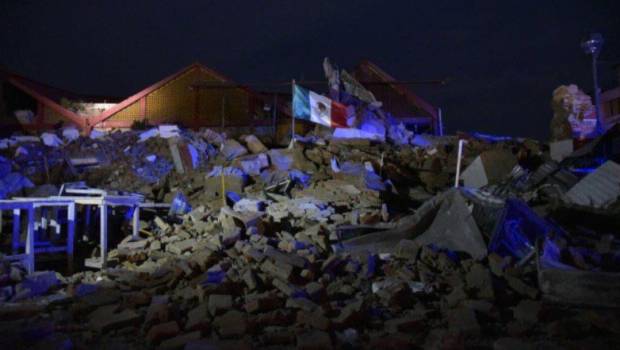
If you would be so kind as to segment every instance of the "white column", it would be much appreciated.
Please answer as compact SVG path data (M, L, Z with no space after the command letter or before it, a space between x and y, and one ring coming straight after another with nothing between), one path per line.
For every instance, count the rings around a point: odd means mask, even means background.
M26 246L25 250L27 258L27 268L29 273L34 272L35 266L35 262L34 239L35 241L34 232L34 208L31 204L28 210L28 225L26 242Z
M134 208L132 220L133 227L132 234L132 239L136 241L139 237L140 223L140 206L136 205Z
M73 259L74 251L75 229L75 221L76 207L74 202L67 205L67 252L69 260L72 261Z
M107 235L108 221L107 223L108 218L107 211L108 208L104 200L100 206L100 239L101 255L101 259L102 267L105 267L107 260L108 237Z
M52 226L53 224L55 228L55 232L56 236L60 236L61 232L61 228L59 218L58 216L59 212L59 207L55 206L52 209L52 218L53 216L52 222Z
M17 209L13 209L13 220L12 243L12 248L13 254L17 254L18 250L19 250L21 225L21 209L15 208Z
M454 187L457 188L459 187L459 183L460 173L462 154L463 148L463 144L467 143L467 141L462 139L460 140L459 141L458 147L457 162L456 171Z

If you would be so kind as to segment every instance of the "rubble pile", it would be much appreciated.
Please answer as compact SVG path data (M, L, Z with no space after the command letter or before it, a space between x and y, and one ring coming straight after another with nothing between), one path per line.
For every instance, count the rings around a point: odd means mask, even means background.
M66 276L45 270L28 275L16 264L5 261L0 265L0 345L24 344L28 348L100 348L225 349L281 348L318 349L343 348L482 348L505 349L554 348L617 348L620 344L618 277L620 271L618 154L605 154L607 160L585 175L581 166L601 157L595 145L558 163L550 159L548 148L532 140L493 138L477 134L440 137L417 135L404 144L308 135L286 148L268 148L255 135L234 139L209 131L163 130L144 132L113 133L96 139L79 138L59 147L37 145L51 153L97 158L98 167L76 170L76 177L101 188L139 192L157 201L179 201L168 213L143 222L138 240L129 235L108 253L108 267L99 271L84 271ZM467 139L462 162L464 187L452 188L457 160L457 140ZM619 139L615 129L593 143L600 145ZM14 157L10 168L28 173L24 164Z

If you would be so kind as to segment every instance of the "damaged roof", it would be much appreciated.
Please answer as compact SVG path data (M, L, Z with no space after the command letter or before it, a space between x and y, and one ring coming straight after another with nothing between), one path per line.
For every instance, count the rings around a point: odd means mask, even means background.
M566 193L566 199L575 204L586 206L591 206L597 208L602 208L617 200L620 195L620 165L612 161L608 161L593 172L586 176Z

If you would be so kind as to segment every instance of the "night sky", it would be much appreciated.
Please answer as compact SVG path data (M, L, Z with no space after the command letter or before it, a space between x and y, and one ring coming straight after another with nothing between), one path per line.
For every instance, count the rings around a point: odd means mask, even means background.
M443 108L448 131L479 131L499 134L547 138L549 121L552 115L549 102L553 88L561 84L576 83L589 93L592 89L590 58L583 53L578 44L593 31L601 32L606 40L601 56L600 77L603 88L615 87L617 81L611 65L620 62L620 1L485 1L466 5L451 1L252 1L126 1L47 1L3 0L0 4L0 65L39 81L78 92L114 96L127 96L195 61L203 63L240 82L277 81L296 79L323 79L322 58L328 56L342 68L351 68L362 59L369 59L400 80L450 78L448 86L413 86L414 91L430 102Z

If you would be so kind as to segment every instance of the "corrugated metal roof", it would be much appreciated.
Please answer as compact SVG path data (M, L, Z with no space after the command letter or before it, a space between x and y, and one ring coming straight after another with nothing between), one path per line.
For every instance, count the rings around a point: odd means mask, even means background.
M558 163L554 161L548 161L540 166L530 177L528 181L528 187L532 187L539 184L559 168Z
M589 206L596 208L603 208L616 201L620 195L620 165L612 161L607 161L593 172L586 176L568 191L565 196L568 201L578 205Z
M528 191L533 189L543 183L547 183L557 185L560 190L564 192L575 185L578 181L578 178L567 170L561 168L557 162L553 161L548 161L540 166L536 171L531 174L523 186L519 187L520 189Z

